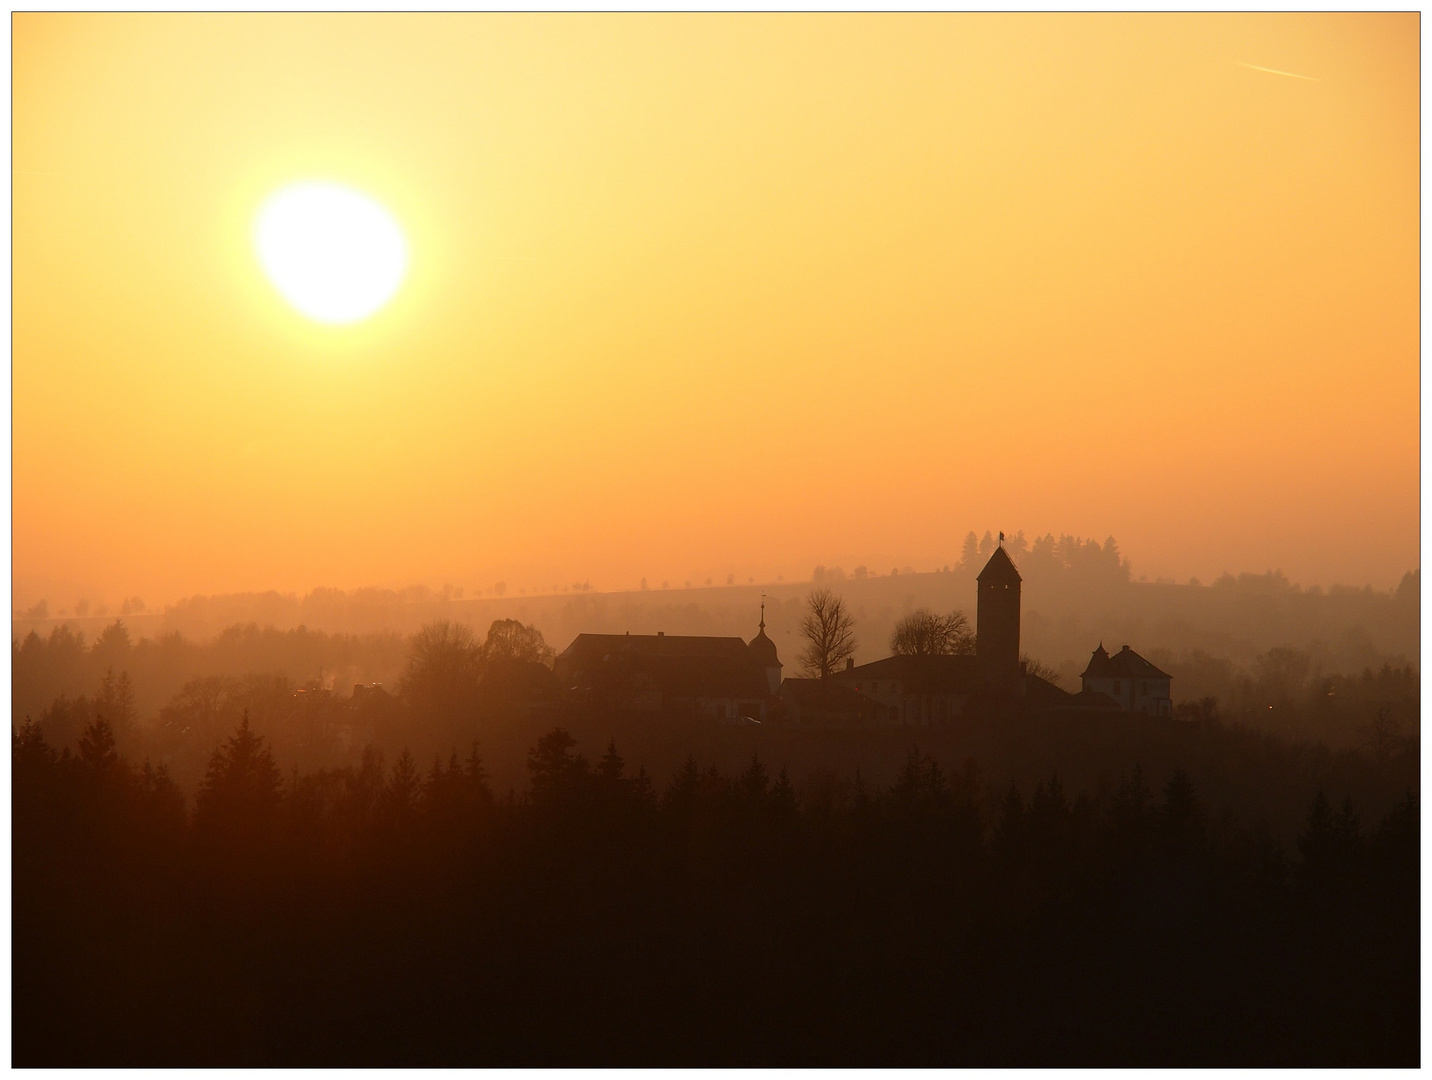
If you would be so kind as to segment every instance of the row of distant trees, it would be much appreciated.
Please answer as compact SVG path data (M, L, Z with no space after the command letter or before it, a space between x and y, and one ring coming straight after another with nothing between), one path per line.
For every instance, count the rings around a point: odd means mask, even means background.
M553 653L537 629L515 620L496 620L483 638L459 624L430 623L419 635L347 635L235 625L210 642L194 642L173 633L134 641L122 621L113 622L91 643L67 626L12 642L13 724L34 718L53 744L72 747L85 727L99 715L108 719L124 752L168 761L187 789L199 781L206 747L247 710L289 762L307 767L344 762L362 749L353 740L371 738L394 754L406 740L421 748L477 730L513 696L500 676L550 662ZM1419 725L1420 674L1407 663L1340 674L1316 651L1279 647L1234 660L1202 652L1149 652L1150 659L1174 675L1187 711L1274 731L1291 740L1366 750L1377 761L1414 754ZM818 589L807 596L799 667L814 677L839 669L854 652L858 627L847 603L832 589ZM891 654L959 654L973 651L974 636L963 612L938 613L922 608L908 614L890 633ZM341 729L337 695L294 695L305 686L334 686L345 699L347 685L377 678L386 685L350 732Z
M1003 545L1026 568L1037 574L1064 571L1077 577L1098 581L1128 581L1130 577L1130 561L1121 555L1114 537L1108 537L1103 543L1066 534L1057 537L1051 532L1029 541L1022 530L1004 538ZM971 530L963 541L959 562L935 568L937 572L954 572L969 575L976 574L1001 542L988 530L981 537ZM862 564L848 574L841 566L815 566L812 575L813 583L818 586L837 585L847 580L859 582L879 575ZM915 568L891 568L890 576L916 573Z
M1056 537L1051 533L1027 542L1022 530L1006 538L1006 545L1014 555L1029 554L1036 562L1077 570L1098 567L1128 576L1128 561L1120 556L1112 536L1103 543L1067 535ZM439 590L418 584L400 590L362 589L352 592L350 601L363 606L461 601L468 594L464 587L445 583ZM989 530L981 537L971 530L963 542L960 561L952 569L968 573L976 572L998 543ZM71 613L77 618L115 614L121 617L143 614L151 609L140 597L128 597L115 608L78 599ZM319 588L304 597L303 601L269 592L258 597L303 608L339 607L350 595L331 588ZM13 611L14 618L28 622L45 622L55 615L64 618L71 611L53 612L47 600L41 599L27 607ZM817 566L811 575L815 585L836 584L848 577L840 567ZM201 609L220 598L195 596L173 605L174 614L181 619L189 609ZM552 593L585 593L594 591L590 580L550 586ZM474 588L471 595L501 598L508 594L507 582L499 581L488 587ZM875 576L862 565L848 575L853 581ZM717 580L709 576L697 581L687 579L681 584L688 589L698 582L710 588ZM728 586L737 584L737 575L728 572L723 583ZM913 567L896 568L891 573L914 573ZM647 579L642 577L640 589L648 589ZM661 588L670 588L670 581L661 581Z

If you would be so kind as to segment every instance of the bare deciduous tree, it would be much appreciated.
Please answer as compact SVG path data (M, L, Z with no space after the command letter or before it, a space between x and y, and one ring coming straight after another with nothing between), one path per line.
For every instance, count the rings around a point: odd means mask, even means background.
M402 692L419 707L444 708L467 693L475 684L482 651L469 627L446 620L439 620L425 625L413 637L407 666L401 681Z
M533 626L525 625L516 619L500 619L493 622L490 627L482 651L484 661L507 661L536 662L550 666L554 656L554 650L547 645L541 632Z
M853 634L853 619L847 610L842 599L829 589L824 588L812 592L807 599L808 611L801 623L801 632L808 642L801 655L802 666L809 675L824 678L853 655L857 644Z
M969 628L968 619L962 612L956 611L946 615L939 615L921 607L897 622L890 641L891 652L896 655L932 656L937 655L969 655L975 652L975 638Z

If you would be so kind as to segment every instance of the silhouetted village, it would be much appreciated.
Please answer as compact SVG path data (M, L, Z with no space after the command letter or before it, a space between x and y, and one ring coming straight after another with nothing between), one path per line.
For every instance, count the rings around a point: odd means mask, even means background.
M580 634L554 657L537 631L511 619L493 623L505 637L500 654L491 652L472 682L475 695L513 714L559 721L577 711L738 726L791 724L819 728L851 726L931 728L959 720L1010 718L1035 714L1051 718L1129 713L1161 718L1172 717L1171 677L1125 645L1111 656L1100 642L1083 672L1081 691L1067 692L1020 652L1021 576L1001 542L977 577L976 627L970 634L961 613L943 616L917 610L897 628L891 657L859 665L854 663L850 614L831 589L816 590L802 632L806 645L801 657L788 668L767 630L762 602L754 638L657 634ZM372 742L399 707L397 694L382 682L356 683L347 697L326 684L322 674L291 691L296 712L314 726L320 738L346 755ZM434 662L461 645L454 639L431 641ZM417 636L454 633L453 627L435 623ZM815 672L807 677L788 673L790 668ZM421 679L410 690L422 698Z
M1111 658L1101 644L1093 651L1080 693L1069 693L1030 668L1020 653L1021 583L1017 568L1001 544L978 575L977 626L973 642L952 637L938 649L923 648L859 666L849 657L832 670L830 644L816 640L818 677L785 676L776 645L765 633L764 604L756 636L747 643L740 638L581 634L555 658L554 686L587 704L649 712L664 711L726 723L858 724L928 726L971 714L1121 710L1162 717L1172 716L1171 678L1126 646Z
M995 546L975 579L975 619L918 607L897 621L884 658L856 664L854 616L828 582L809 591L784 657L759 606L754 637L581 632L559 653L520 619L495 619L483 640L459 622L431 621L406 640L236 629L201 649L172 636L134 644L118 622L89 645L63 627L14 642L13 822L14 1062L21 1065L1407 1065L1419 1061L1419 678L1410 667L1304 679L1304 697L1272 697L1278 682L1260 682L1241 699L1174 701L1171 675L1127 646L1093 641L1076 692L1020 648L1024 580L1005 546ZM160 662L188 672L205 656L212 669L185 678L152 717L141 714L130 674ZM1360 743L1335 749L1251 724L1277 709L1286 724L1358 725ZM399 680L359 680L342 694L323 664L359 672L400 646L408 660ZM272 672L284 659L317 673L300 684ZM1270 650L1264 669L1287 674L1297 655Z

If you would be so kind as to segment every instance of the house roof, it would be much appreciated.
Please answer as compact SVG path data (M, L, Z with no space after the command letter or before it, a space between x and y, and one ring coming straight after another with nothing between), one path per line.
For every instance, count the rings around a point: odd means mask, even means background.
M678 697L733 697L760 699L769 696L770 688L762 666L741 638L652 635L615 635L581 634L556 658L554 669L567 686L650 687Z
M1022 580L1011 559L1003 547L996 547L985 566L977 576L977 580L981 582L990 581L1012 583L1016 583Z
M606 654L628 653L652 656L689 656L702 655L749 656L749 648L740 637L614 634L582 634L578 635L561 656L577 659L595 659Z
M1040 707L1052 708L1065 706L1071 703L1076 696L1038 675L1024 674L1022 678L1022 695L1028 703Z
M1162 671L1131 649L1128 645L1124 645L1121 651L1111 656L1105 650L1101 643L1092 655L1089 663L1081 677L1106 678L1154 678L1171 679L1170 675Z
M985 667L979 659L970 655L915 656L897 655L831 674L849 686L852 682L897 680L905 684L913 693L971 693L981 690L985 683Z

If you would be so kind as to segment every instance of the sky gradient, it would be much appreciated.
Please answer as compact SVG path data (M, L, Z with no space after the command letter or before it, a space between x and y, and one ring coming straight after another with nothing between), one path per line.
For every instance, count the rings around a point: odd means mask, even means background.
M194 593L422 583L533 588L807 576L815 563L925 569L956 561L967 529L1114 535L1139 574L1177 578L1279 568L1300 583L1392 585L1419 562L1419 24L1417 14L744 16L14 15L13 493L15 602L166 601ZM349 328L319 327L288 307L260 272L250 239L255 211L271 191L298 179L340 180L380 200L406 230L411 274L389 308Z

